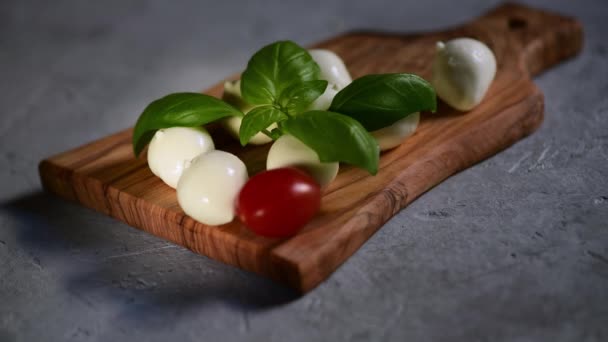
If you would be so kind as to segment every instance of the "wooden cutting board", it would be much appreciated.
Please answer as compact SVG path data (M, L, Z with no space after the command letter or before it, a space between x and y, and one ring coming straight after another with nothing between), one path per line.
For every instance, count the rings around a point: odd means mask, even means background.
M486 43L495 53L498 63L497 75L484 101L470 113L460 113L441 103L436 114L424 113L418 131L399 147L381 155L379 173L373 177L360 169L343 165L337 178L323 194L321 213L296 236L286 240L269 239L254 235L237 220L219 227L205 226L186 216L177 204L175 191L167 186L149 171L145 157L134 159L131 146L131 128L44 160L40 163L40 175L43 185L48 191L121 220L133 226L212 258L280 281L302 292L309 291L325 279L350 256L389 219L419 196L450 176L493 155L533 132L541 124L543 117L543 96L530 77L581 51L583 37L582 26L574 19L508 3L463 26L442 32L421 34L394 34L363 32L345 34L316 45L334 51L343 58L354 78L371 73L410 72L429 79L436 41L460 37L473 37ZM250 175L264 169L268 146L244 149L220 129L211 125L210 130L217 148L237 154L247 164ZM222 82L205 93L220 97L222 90Z

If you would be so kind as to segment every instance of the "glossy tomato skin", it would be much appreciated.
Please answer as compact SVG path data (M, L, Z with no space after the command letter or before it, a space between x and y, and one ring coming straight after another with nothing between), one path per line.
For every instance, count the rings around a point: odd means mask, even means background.
M281 238L292 236L298 232L318 211L320 207L321 195L320 187L311 176L300 170L293 168L279 168L260 173L250 178L241 190L237 202L237 212L240 219L249 229L262 236Z

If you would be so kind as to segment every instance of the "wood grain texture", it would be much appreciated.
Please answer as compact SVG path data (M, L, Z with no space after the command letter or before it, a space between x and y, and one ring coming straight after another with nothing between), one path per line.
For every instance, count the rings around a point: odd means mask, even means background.
M135 159L130 144L132 131L129 129L44 160L40 165L40 177L45 188L51 192L121 220L133 226L220 261L273 278L303 292L309 291L325 279L350 256L391 217L419 196L451 175L495 154L532 132L541 124L543 116L543 95L531 80L532 76L577 53L581 49L583 36L581 25L573 19L508 3L463 26L442 32L412 35L360 32L346 34L315 45L334 51L343 58L354 78L370 73L411 72L428 79L436 41L465 36L482 40L494 51L498 62L497 76L483 102L471 112L461 114L441 103L436 114L424 114L417 132L399 147L381 155L379 174L372 176L360 169L343 165L337 178L323 194L321 213L296 236L286 240L267 239L251 233L237 221L217 227L203 225L186 216L177 204L175 191L167 186L150 172L145 158ZM264 169L268 146L244 149L214 124L209 127L217 148L237 154L247 165L250 175ZM206 92L211 95L221 96L221 83Z

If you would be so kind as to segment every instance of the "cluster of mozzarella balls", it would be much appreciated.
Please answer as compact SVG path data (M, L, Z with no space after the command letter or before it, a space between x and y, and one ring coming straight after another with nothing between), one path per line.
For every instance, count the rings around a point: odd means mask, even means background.
M178 201L184 212L199 222L209 225L219 225L231 222L235 215L235 200L248 178L246 166L236 155L216 149L210 135L204 127L175 127L158 130L150 143L148 151L148 161L151 171L168 185L176 189ZM469 110L480 102L494 76L496 65L492 52L482 43L471 39L457 39L446 43L438 43L438 51L434 65L433 83L440 97L455 108L462 110ZM314 151L293 136L283 135L273 143L268 153L266 166L267 170L286 167L297 167L304 170L318 182L321 187L327 186L338 174L339 162L322 163ZM328 50L314 49L308 51L321 69L321 77L329 82L325 92L310 105L310 110L327 110L336 94L350 83L352 79L342 60L334 53ZM397 147L417 129L420 113L413 113L389 126L370 133L377 141L382 151ZM240 81L225 82L223 100L235 106L246 114L255 107L244 102L240 90ZM238 140L242 117L229 117L222 122L223 127ZM259 145L271 143L272 139L262 133L258 133L250 140L250 144Z

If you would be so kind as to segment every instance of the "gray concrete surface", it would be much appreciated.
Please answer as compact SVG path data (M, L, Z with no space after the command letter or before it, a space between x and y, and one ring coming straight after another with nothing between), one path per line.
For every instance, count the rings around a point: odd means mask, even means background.
M470 19L495 5L498 1L467 0L455 2L444 0L407 1L295 1L289 4L279 1L246 4L234 1L2 1L0 10L0 341L289 341L374 341L608 341L608 24L607 1L529 1L533 4L579 17L586 29L586 45L583 54L536 78L546 97L546 119L540 131L504 152L447 180L397 215L323 284L303 298L269 281L197 255L91 211L42 193L37 174L38 160L132 125L145 103L169 92L201 89L242 68L249 55L262 44L287 37L305 45L357 27L406 32L444 28Z

